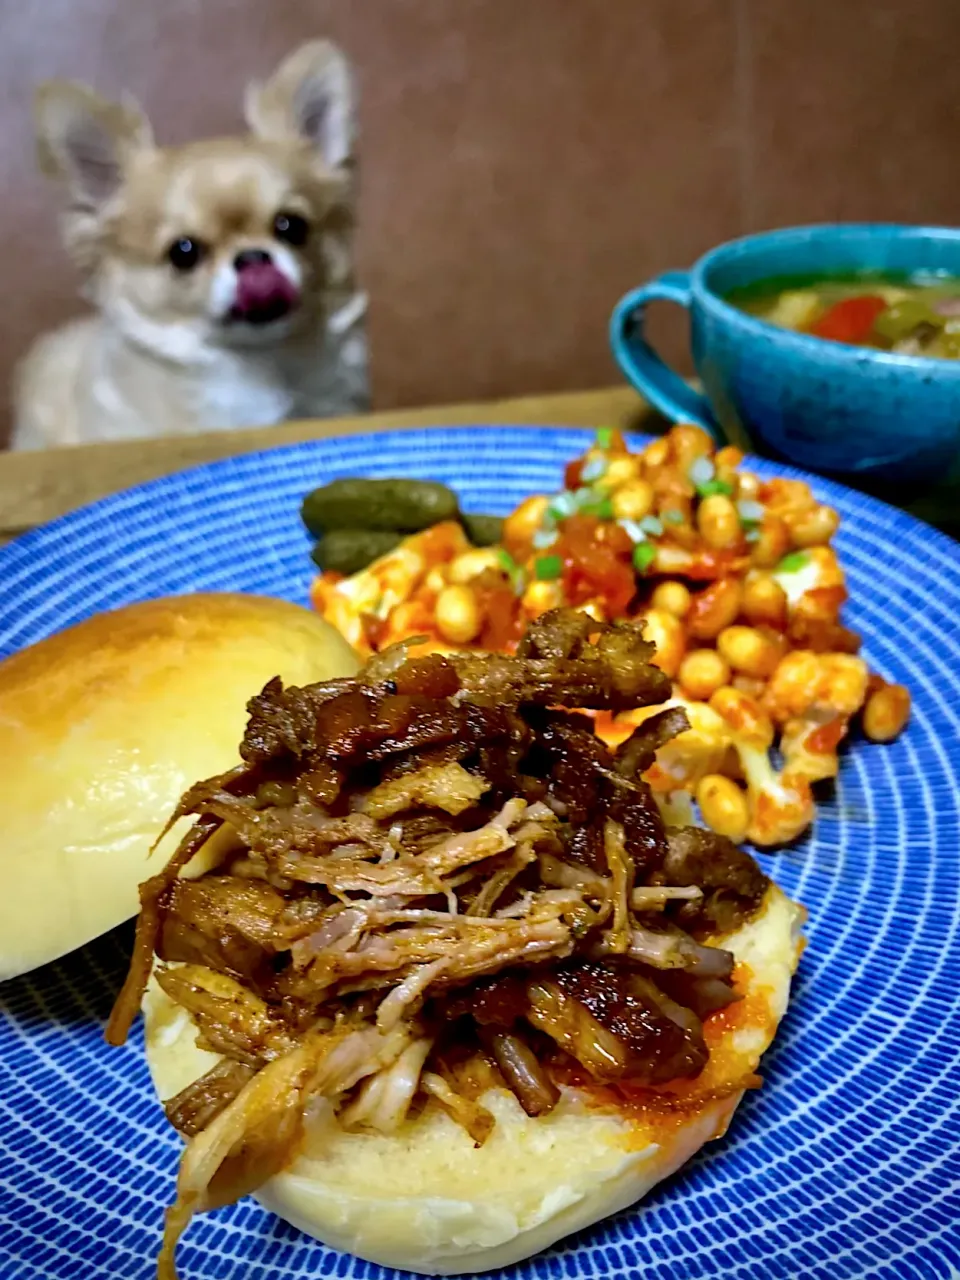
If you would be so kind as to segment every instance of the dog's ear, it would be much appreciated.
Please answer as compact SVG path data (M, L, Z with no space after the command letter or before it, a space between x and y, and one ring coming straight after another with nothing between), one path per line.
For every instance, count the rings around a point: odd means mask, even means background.
M125 164L135 150L152 147L152 134L148 120L138 105L130 99L118 104L106 100L85 85L64 81L51 81L38 86L35 99L35 116L41 169L65 182L74 206L91 210L98 210L115 194L122 182Z
M313 41L299 48L290 55L266 82L248 85L245 101L245 117L254 135L274 141L306 140L316 149L330 170L340 170L349 166L354 154L355 108L352 78L346 58L335 45L327 41Z

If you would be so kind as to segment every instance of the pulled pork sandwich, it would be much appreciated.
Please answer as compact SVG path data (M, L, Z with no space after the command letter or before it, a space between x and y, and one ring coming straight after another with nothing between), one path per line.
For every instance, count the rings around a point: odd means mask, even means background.
M784 1012L799 948L799 910L770 883L750 856L714 832L667 826L642 775L658 746L687 726L681 709L648 718L614 753L597 738L585 709L617 712L665 701L671 690L638 623L599 624L585 614L558 609L530 626L516 653L409 657L403 644L373 657L357 677L285 690L277 680L252 700L240 767L190 788L175 814L197 820L163 871L144 884L133 964L107 1030L111 1043L122 1044L143 1000L150 1065L168 1117L187 1142L164 1234L158 1275L172 1280L176 1244L194 1214L251 1194L325 1243L379 1263L438 1275L507 1266L633 1202L725 1128ZM182 879L179 871L216 837L219 863L198 879Z

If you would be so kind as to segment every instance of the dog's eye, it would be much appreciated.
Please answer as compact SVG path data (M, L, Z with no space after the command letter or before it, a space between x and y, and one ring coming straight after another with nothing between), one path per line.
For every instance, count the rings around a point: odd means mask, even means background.
M279 212L274 220L274 233L277 239L296 246L303 245L307 240L310 228L306 219L295 213Z
M205 255L206 247L202 242L191 237L184 236L176 240L168 249L167 256L170 262L175 269L182 272L187 272L195 268Z

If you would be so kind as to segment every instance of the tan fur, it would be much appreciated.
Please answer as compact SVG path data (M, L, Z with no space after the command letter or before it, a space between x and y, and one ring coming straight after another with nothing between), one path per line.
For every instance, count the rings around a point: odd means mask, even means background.
M251 135L165 148L155 146L149 124L136 103L109 104L85 86L56 82L41 87L36 98L41 166L65 185L68 201L63 220L64 242L86 278L86 291L98 314L43 336L28 354L15 379L16 448L258 425L359 404L364 396L362 351L356 352L356 325L331 317L351 299L352 159L353 109L347 65L332 45L319 41L297 50L264 85L248 88L246 107ZM225 321L236 279L233 260L244 249L264 249L300 291L300 304L290 315L263 327ZM185 235L205 244L205 256L191 272L177 272L167 259L170 245ZM303 247L278 242L272 223L279 212L298 214L310 223L311 234ZM350 306L353 320L362 313L362 303Z

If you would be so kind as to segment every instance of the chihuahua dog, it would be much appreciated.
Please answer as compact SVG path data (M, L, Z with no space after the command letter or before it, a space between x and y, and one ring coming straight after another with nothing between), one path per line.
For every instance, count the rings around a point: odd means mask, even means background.
M352 233L355 114L351 79L345 59L332 44L320 41L294 51L267 82L248 86L245 104L247 137L194 142L180 147L157 147L147 118L134 102L110 103L83 85L51 81L37 91L37 122L42 166L63 183L68 199L63 221L65 245L84 275L87 295L97 312L39 338L15 377L15 449L275 424L285 419L353 411L366 407L366 367L362 296L353 292Z

